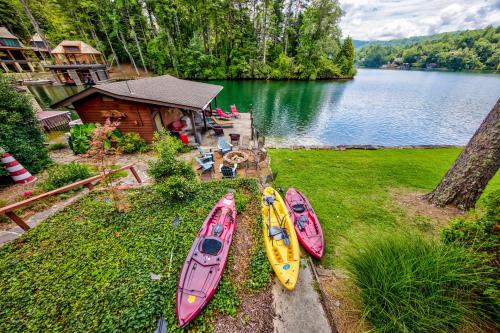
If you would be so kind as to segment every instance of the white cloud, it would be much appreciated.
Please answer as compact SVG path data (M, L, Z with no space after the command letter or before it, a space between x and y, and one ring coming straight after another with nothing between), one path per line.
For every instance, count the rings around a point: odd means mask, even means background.
M490 25L496 26L500 25L500 0L435 0L431 1L419 0L339 0L345 14L340 22L344 35L349 35L355 39L370 40L383 40L433 34L442 32L481 28Z

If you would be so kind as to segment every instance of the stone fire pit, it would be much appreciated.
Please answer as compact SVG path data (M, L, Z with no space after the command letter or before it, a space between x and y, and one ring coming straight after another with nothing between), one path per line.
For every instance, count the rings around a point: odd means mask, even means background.
M223 160L224 164L229 166L230 165L238 164L238 168L242 164L247 162L249 158L248 154L242 151L233 151L226 153L223 158Z

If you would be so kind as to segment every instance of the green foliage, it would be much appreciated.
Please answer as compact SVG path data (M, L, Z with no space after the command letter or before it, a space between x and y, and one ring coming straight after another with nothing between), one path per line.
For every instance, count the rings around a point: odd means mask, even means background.
M249 275L247 283L250 288L256 290L260 290L270 285L272 274L272 268L267 257L265 250L262 246L257 246L251 258L249 270Z
M86 153L90 146L93 131L96 127L96 125L92 123L85 123L87 124L76 125L71 128L70 133L70 137L68 141L69 146L72 151L76 154L82 154Z
M215 311L233 314L238 303L234 287L226 271L219 287L208 306L186 330L181 330L177 324L175 312L175 298L178 279L182 265L198 230L215 203L226 193L229 186L238 192L248 190L243 183L228 180L223 182L209 182L203 184L203 189L191 201L166 203L149 187L126 192L131 206L127 212L118 214L107 201L102 199L102 193L92 193L48 219L19 239L1 248L0 255L0 332L153 332L159 317L163 314L170 332L182 332L188 330L203 332L211 330ZM175 229L171 224L177 213L181 222ZM150 278L150 273L159 274L161 280L155 281Z
M372 235L359 239L350 246L346 253L345 260L355 285L359 288L364 315L378 332L445 332L457 331L464 323L474 327L474 319L481 317L480 300L476 290L489 286L490 282L488 278L490 271L483 269L481 256L463 248L450 246L427 240L418 235L397 233L377 235Z
M179 175L189 180L190 180L195 178L195 174L190 164L184 161L178 161L175 157L177 152L183 151L184 145L179 140L168 134L163 134L155 133L153 149L158 158L155 160L149 162L148 173L158 182L170 176Z
M444 68L452 70L485 70L500 71L498 44L500 40L500 27L489 27L482 29L440 34L434 36L416 37L395 41L369 43L358 49L356 57L359 64L366 67L379 67L384 64L399 59L417 68L424 68L429 64L435 64L440 68Z
M31 106L31 102L28 95L18 93L5 77L0 75L0 148L4 149L9 153L30 172L36 173L42 170L50 161L44 143L42 132L40 128L35 114ZM5 176L9 174L3 166L0 170L0 176Z
M141 69L145 67L157 74L171 74L181 77L199 79L232 79L245 78L282 79L299 78L303 79L334 78L330 66L345 67L343 77L353 72L349 61L343 64L336 62L341 48L339 22L341 11L338 1L318 0L303 2L299 5L293 1L276 0L270 1L206 1L174 0L123 1L101 0L77 1L55 0L51 1L29 0L28 5L48 39L55 45L62 40L83 40L110 57L115 56L122 63L134 63ZM27 44L30 35L25 27L30 26L29 19L16 0L14 5L8 4L3 8L0 20L19 33Z
M500 319L500 314L498 310L500 307L500 274L498 270L498 266L500 262L500 189L485 198L485 211L482 216L470 219L464 218L458 218L451 222L449 226L442 230L441 236L444 243L452 245L462 246L476 252L485 254L488 260L485 264L485 268L490 267L494 273L491 277L493 284L477 292L481 295L481 303L480 307L491 320L498 323Z
M195 179L189 179L182 176L176 175L172 175L166 179L159 182L154 185L154 189L167 201L185 201L193 198L200 189L201 187L199 182Z
M146 152L149 150L149 147L144 140L138 133L132 132L127 132L122 135L117 141L117 148L125 153Z
M54 144L49 144L47 147L47 151L52 151L64 149L68 147L68 145L64 143L52 143Z
M72 163L56 165L52 167L47 170L47 177L37 184L38 188L45 192L50 191L63 186L68 185L77 181L85 179L91 177L93 174L89 165L79 163L75 162L70 162Z

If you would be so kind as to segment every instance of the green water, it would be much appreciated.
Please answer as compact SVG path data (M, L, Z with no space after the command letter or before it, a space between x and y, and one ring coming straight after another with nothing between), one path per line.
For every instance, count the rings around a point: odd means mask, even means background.
M267 142L277 145L332 145L347 144L408 145L442 144L465 145L500 95L500 75L467 73L375 70L360 69L355 79L348 81L274 81L256 80L234 81L209 81L225 87L217 98L217 104L227 111L230 104L235 104L240 112L247 112L252 105L256 128L267 137ZM76 92L82 88L59 86L34 86L29 88L44 105L49 105Z

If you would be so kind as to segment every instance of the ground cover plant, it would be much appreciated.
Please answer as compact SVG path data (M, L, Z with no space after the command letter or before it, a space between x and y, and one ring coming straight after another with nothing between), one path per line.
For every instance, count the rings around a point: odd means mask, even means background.
M407 216L394 206L391 189L405 188L424 193L432 190L459 154L460 149L388 149L372 151L357 150L339 151L317 150L270 150L273 172L277 172L276 185L286 188L292 186L302 191L310 200L326 234L326 248L322 264L331 267L336 264L335 250L343 239L355 236L359 231L363 231L368 227L391 230L407 226L414 228ZM500 188L500 177L498 173L490 182L478 206L484 205L484 196ZM431 226L430 232L439 232Z
M0 287L0 332L96 332L153 332L160 315L164 315L170 332L179 331L175 316L175 293L179 272L197 231L214 204L230 189L236 190L236 196L255 196L255 180L231 180L204 183L201 191L188 202L178 203L166 201L149 187L129 191L127 199L131 204L127 212L117 212L101 192L91 193L60 213L50 218L14 242L0 249L0 277L3 281ZM226 270L220 287L207 308L188 328L197 331L210 331L214 312L235 313L239 301L236 288L229 278ZM172 223L177 214L181 223L175 228ZM258 202L259 198L255 197L251 202Z

